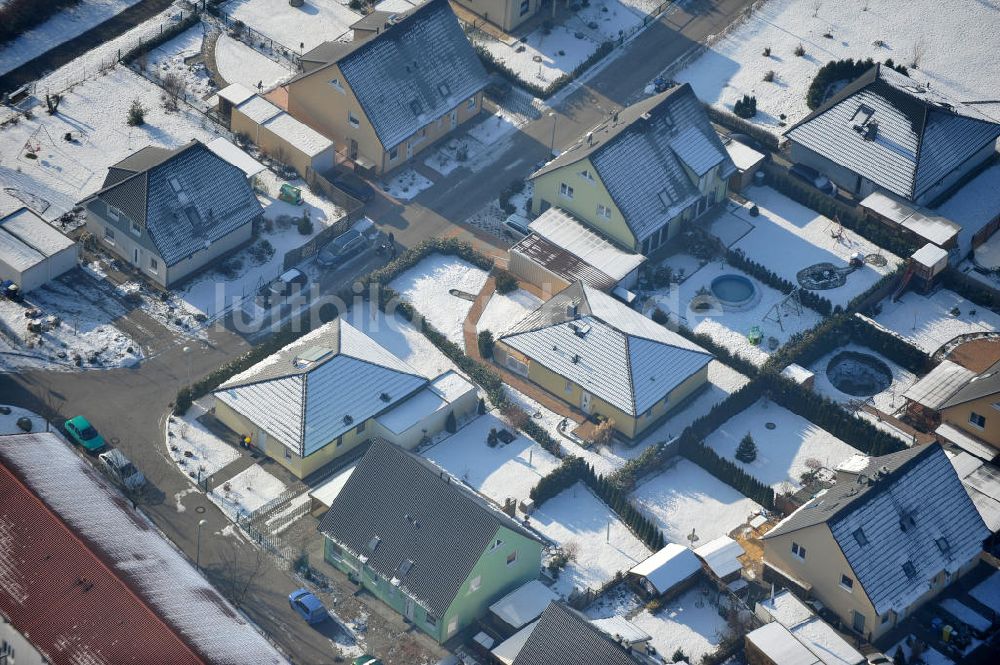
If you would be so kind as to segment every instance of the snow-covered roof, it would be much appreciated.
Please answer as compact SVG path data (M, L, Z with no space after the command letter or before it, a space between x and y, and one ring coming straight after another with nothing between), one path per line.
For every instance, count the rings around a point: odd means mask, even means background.
M314 157L333 147L333 142L318 132L296 119L286 112L281 112L261 123L261 126L266 128L295 148L310 157Z
M692 180L689 171L699 177L718 165L721 178L728 178L736 169L690 85L686 83L625 108L534 174L534 178L589 158L633 235L640 243L700 198L697 179Z
M942 406L959 390L971 381L975 374L971 371L949 360L944 360L913 385L904 393L903 397L930 409L938 409Z
M223 137L218 137L206 144L208 149L243 171L247 177L251 177L265 170L266 167L230 141Z
M530 229L534 232L593 266L616 281L620 281L646 261L644 256L622 250L610 241L583 224L565 210L552 206L529 224Z
M782 370L781 375L799 384L803 384L814 377L814 373L810 370L795 363L791 363Z
M418 392L379 417L376 420L389 431L400 434L425 421L428 416L447 407L463 395L475 390L475 386L454 371L450 370L437 378Z
M505 665L512 665L517 656L523 648L534 630L538 624L538 620L520 629L513 635L496 646L491 652L495 658Z
M864 662L864 657L818 616L788 590L783 590L772 597L758 602L758 614L762 613L784 628L817 659L825 665L857 665ZM773 646L780 647L778 652L785 652L789 645L772 629L772 634L764 633L763 637L773 641ZM781 661L777 665L783 665L796 661Z
M357 467L356 463L351 465L339 471L331 478L319 486L309 492L310 497L316 500L325 506L329 507L346 484L351 475Z
M796 639L788 629L776 622L772 622L747 634L745 639L766 656L769 662L775 665L818 665L821 661L806 646Z
M922 266L928 268L934 268L939 264L947 261L948 256L948 252L940 247L931 243L927 243L911 255L911 259Z
M578 281L556 295L503 334L499 339L511 347L630 415L641 415L711 361L712 355L700 347L605 294Z
M947 422L942 422L934 432L949 442L957 446L963 450L984 460L992 460L997 454L996 448L982 441L961 429Z
M427 384L427 379L403 361L339 317L306 335L250 368L226 381L215 393L216 398L261 427L281 443L303 457L315 452L343 434L401 402Z
M182 555L143 514L132 510L116 488L91 465L83 460L55 433L34 433L0 438L0 462L41 500L78 537L164 621L194 649L205 662L237 665L248 662L267 663L285 663L284 659L271 645Z
M632 568L628 573L643 577L649 581L661 595L698 572L701 568L699 560L689 548L669 542L666 546Z
M868 209L887 219L896 223L922 238L939 246L950 244L963 228L950 219L925 210L891 193L876 191L861 201L860 206Z
M867 468L870 462L870 457L860 453L855 453L835 467L837 471L843 471L857 474Z
M915 200L1000 136L1000 124L971 106L948 98L887 67L877 64L785 133L789 139L909 200Z
M617 281L580 258L536 233L530 233L509 249L511 254L520 254L569 283L581 281L592 287L606 291L616 288Z
M0 261L21 272L28 270L48 258L68 248L73 247L75 243L69 238L54 228L28 208L21 208L0 220Z
M766 156L745 144L735 140L728 140L724 145L727 153L737 169L743 173L758 166L763 162Z
M549 605L533 627L512 661L513 665L608 665L636 665L635 661L626 649L576 611L557 602Z
M237 110L251 120L259 124L261 124L283 112L281 108L277 106L265 98L255 94L253 96L245 100L237 105Z
M962 187L946 201L936 209L937 213L957 223L961 229L958 242L959 254L964 257L972 248L972 238L1000 214L1000 164L994 164L980 173Z
M538 580L532 580L511 592L490 606L490 611L505 623L515 629L519 629L538 618L551 602L558 600L558 595L547 586Z
M255 91L251 89L247 86L241 83L234 83L223 88L217 92L218 97L226 100L235 105L239 105L256 95Z
M693 550L719 578L724 578L742 569L742 565L738 558L745 553L743 547L735 540L727 536L721 536Z
M591 620L592 624L616 641L620 641L627 645L631 645L640 644L651 640L652 636L639 628L634 624L624 617L619 615L615 615L610 617Z

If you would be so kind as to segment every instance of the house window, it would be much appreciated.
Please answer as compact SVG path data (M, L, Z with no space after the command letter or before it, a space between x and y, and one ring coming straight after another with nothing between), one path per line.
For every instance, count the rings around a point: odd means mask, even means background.
M594 178L590 171L585 169L586 170L581 171L579 175L583 179L591 183L594 183Z
M573 199L574 192L573 188L565 183L560 183L560 195L567 199Z
M332 79L329 84L340 93L345 94L345 91L342 85L338 79Z
M509 566L515 563L517 559L517 551L515 550L507 555L506 560L506 564Z
M969 421L972 425L980 429L985 429L986 418L983 416L975 412L970 412Z
M108 218L114 221L119 221L120 217L120 212L115 207L108 205L106 211L107 209L107 214Z
M802 560L806 559L806 548L802 546L795 542L792 542L791 548L792 554Z
M477 101L475 97L473 97L467 100L467 110L471 111L475 110L477 105Z
M911 512L905 511L900 514L899 524L900 528L904 533L915 526L915 521Z
M450 96L450 88L446 82L441 82L438 87L438 90L442 97L446 98Z
M481 585L481 576L478 575L470 581L468 592L470 593L474 593L480 589Z
M859 546L864 546L868 544L868 540L862 528L860 527L853 532L853 536Z
M519 12L519 16L523 16L529 12L530 8L530 0L524 0L520 3Z
M367 422L363 421L357 426L356 430L356 434L360 434L364 432L366 427L366 423Z
M289 460L293 459L292 458L291 452L286 448L284 451L284 459Z
M491 545L489 549L492 551L502 546L504 542L500 539L496 539Z
M610 208L601 204L597 204L597 215L603 219L610 220L611 214Z
M840 586L844 589L848 591L853 591L853 585L854 581L851 577L842 574L840 581Z
M644 418L647 419L647 420L651 418L653 413L653 409L651 408L644 413Z
M395 161L398 157L398 146L394 146L389 152L389 157L390 161Z
M113 230L109 227L104 227L104 240L111 245L115 245L115 235Z
M169 177L168 181L172 189L176 193L181 193L182 189L181 185L176 177Z
M457 629L458 621L458 617L454 617L448 624L447 631L447 635L449 636L455 633Z
M881 624L883 625L889 622L890 618L890 612L887 612L881 616Z
M348 110L348 120L350 125L355 128L359 127L360 123L359 119L354 115L352 111Z
M564 391L567 394L572 394L573 390L574 387L572 382L568 380L565 382Z
M133 235L137 236L141 236L142 230L140 226L135 221L131 221L130 225L130 229Z
M426 624L429 626L437 626L437 617L432 614L428 612L426 615Z
M940 552L946 556L950 554L950 546L946 538L940 537L935 539L935 542Z
M342 445L343 441L343 437L342 435L337 437L335 447L339 447Z
M156 258L150 257L149 263L149 267L150 271L154 273L158 273L158 262Z

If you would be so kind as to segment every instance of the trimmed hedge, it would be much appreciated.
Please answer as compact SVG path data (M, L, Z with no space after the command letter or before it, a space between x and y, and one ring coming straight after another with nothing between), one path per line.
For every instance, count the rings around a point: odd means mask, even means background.
M509 67L504 63L498 60L483 46L472 41L474 49L488 71L497 73L515 85L528 90L535 96L543 99L547 99L566 86L600 60L612 52L615 47L615 41L610 40L601 43L593 53L570 73L561 75L545 88L531 82L523 80Z
M778 151L780 140L779 136L756 124L747 121L726 110L717 108L704 102L703 107L711 120L733 131L746 134L756 139L773 151Z
M848 84L858 78L876 64L872 57L865 60L848 59L829 62L818 70L806 94L807 104L810 109L814 110L824 103L827 97L827 91L832 84L843 81ZM891 59L887 59L884 65L908 77L908 69L902 65L895 65Z
M791 282L778 275L765 266L750 259L740 250L727 249L725 256L729 264L755 277L766 284L788 296L797 286ZM827 299L807 289L800 289L800 299L803 305L824 316L830 316L834 309L832 303Z
M760 371L758 367L748 360L734 353L727 348L721 345L708 335L704 333L698 333L683 325L679 325L675 328L670 328L675 332L709 351L721 362L750 377L756 376Z
M943 285L978 306L991 309L1000 305L1000 301L996 298L993 290L949 266L941 275Z

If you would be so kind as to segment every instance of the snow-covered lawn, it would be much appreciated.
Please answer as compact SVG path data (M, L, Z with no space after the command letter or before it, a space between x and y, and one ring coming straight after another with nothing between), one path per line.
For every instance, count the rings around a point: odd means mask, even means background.
M343 217L344 211L331 202L312 193L303 181L291 181L294 185L301 188L303 203L298 206L279 200L275 195L282 181L272 171L265 171L258 175L258 181L270 194L257 194L264 208L264 217L272 222L271 231L264 228L255 244L227 260L229 264L235 266L235 276L229 278L212 271L203 273L185 285L178 295L192 308L212 317L246 297L253 298L258 288L279 276L283 271L283 261L286 253L303 245L320 232ZM297 222L307 211L313 224L313 231L305 236L298 231ZM267 259L259 247L266 241L274 251ZM319 274L311 270L313 278Z
M291 7L286 0L233 0L223 6L222 10L228 13L232 19L240 20L256 32L265 35L297 53L310 50L327 41L333 41L349 32L349 26L362 18L362 15L350 9L346 2L342 4L336 0L310 0L301 7Z
M816 292L836 305L845 306L855 297L895 270L903 261L849 230L844 229L839 239L833 236L836 225L828 218L798 203L770 188L757 186L746 189L744 195L759 207L760 215L752 218L747 208L737 207L733 214L754 228L737 241L734 247L742 250L748 258L764 265L793 284L797 284L797 272L816 263L828 262L840 267L847 267L852 253L880 254L888 260L885 266L865 265L847 276L845 286Z
M25 433L17 425L18 418L27 417L31 422L31 432L42 432L47 431L47 423L41 416L31 411L15 406L6 405L4 409L10 409L9 413L0 413L0 436Z
M390 179L382 181L381 186L384 191L394 198L407 201L413 199L422 191L431 187L434 183L429 179L425 177L412 168L404 168L394 174Z
M694 543L695 547L723 535L727 535L736 528L746 523L751 514L761 511L761 506L716 478L700 467L686 459L678 458L675 464L663 472L642 482L633 493L633 498L644 511L655 520L663 531L666 540L687 546L692 545L688 537L694 529L699 539Z
M267 57L240 41L224 34L219 37L215 47L215 59L219 74L228 84L239 83L256 90L259 82L265 90L291 76L292 72L286 67Z
M821 316L813 310L803 307L798 312L792 304L778 305L786 299L785 294L764 284L755 278L721 261L712 261L691 274L680 284L652 292L645 307L650 315L656 306L696 332L707 334L719 344L757 365L762 365L773 351L769 347L769 339L773 337L781 347L792 335L811 329L820 322ZM710 291L712 280L724 275L739 275L751 280L756 291L754 303L741 311L725 310ZM748 334L753 326L759 327L763 335L761 343L756 345L749 343ZM700 311L692 307L700 303L708 303L709 308ZM776 314L780 312L780 325Z
M995 612L1000 613L1000 571L994 571L990 576L981 582L969 592L970 596Z
M495 337L508 328L518 322L541 305L542 301L537 297L521 288L508 294L494 293L484 309L477 325L477 331L489 330L493 332Z
M166 444L168 454L185 474L194 473L196 480L200 470L202 477L211 476L240 457L239 451L207 429L199 420L207 411L214 401L214 397L209 396L193 404L183 417L172 416L168 419L166 430Z
M842 461L860 452L809 421L776 404L759 401L721 424L705 439L705 444L712 448L722 457L731 461L762 482L770 485L776 492L793 491L801 486L800 475L809 470L809 463L814 460L827 469L835 469ZM735 459L735 454L740 441L749 432L757 446L757 458L748 464ZM767 429L766 423L774 423L774 429Z
M533 527L563 548L569 548L575 554L561 573L552 590L567 597L574 589L596 589L611 580L618 571L625 572L652 554L618 518L616 514L597 497L583 483L577 483L542 505L531 517Z
M469 136L485 146L491 145L514 132L524 124L524 120L516 117L500 108L494 113L485 117L467 131Z
M928 646L920 653L920 661L925 665L953 665L953 661L932 647ZM902 648L906 662L911 662L912 650L908 644L916 639L913 635L908 635L884 653L891 658L895 656L897 649Z
M141 0L81 0L78 5L65 8L57 11L46 21L21 33L18 37L4 44L0 50L0 74L4 74L41 55L63 43L83 33L140 1Z
M347 311L343 314L344 320L360 330L425 376L429 378L434 378L449 370L461 371L418 330L398 314L387 316L369 301Z
M482 289L488 277L487 272L457 257L435 254L425 258L415 266L395 278L389 285L416 309L432 325L454 343L464 346L463 326L473 301L453 294L452 289L469 295L474 299Z
M852 343L841 347L817 360L809 369L815 373L813 390L837 402L846 403L853 401L872 400L876 408L885 413L891 414L905 405L901 395L916 382L917 377L886 357L866 347ZM889 387L867 398L850 395L839 390L832 384L826 370L832 358L844 352L851 352L874 356L890 369L892 377Z
M284 483L266 471L260 465L255 464L235 476L227 482L215 486L208 495L209 499L218 505L234 522L238 516L250 513L280 495L285 489Z
M513 121L501 114L494 114L485 118L483 122L472 128L469 133L453 137L431 153L424 160L425 165L444 176L448 175L459 167L463 167L475 173L480 172L501 157L504 151L492 145L515 130L516 126Z
M580 31L580 39L575 36L577 31L560 25L553 27L550 34L545 35L542 28L539 28L511 46L482 33L472 36L473 42L483 47L498 61L504 64L516 73L520 80L527 84L547 89L560 77L571 73L597 49L598 43Z
M775 126L783 113L789 125L807 115L806 92L817 70L830 60L871 58L880 62L888 58L910 67L916 47L921 53L918 69L911 69L911 77L964 100L996 99L996 69L992 54L1000 50L1000 31L994 29L1000 19L1000 6L979 0L951 0L944 12L938 0L912 0L906 3L906 12L900 12L898 0L847 0L819 4L800 0L770 0L752 13L745 22L675 77L679 82L690 82L701 100L729 109L744 93L757 96L758 113L753 122ZM772 83L762 80L768 70L776 73ZM800 43L806 54L797 58L793 52ZM762 55L769 46L771 56Z
M1000 330L1000 315L972 303L950 290L940 289L928 297L912 291L905 292L898 302L893 302L889 297L881 302L881 313L874 317L878 323L904 337L931 355L959 335ZM957 315L951 313L957 309Z
M146 71L162 79L170 74L179 77L185 84L185 98L191 103L204 110L208 110L207 98L216 90L215 85L203 63L191 64L185 63L185 59L200 54L204 38L204 28L202 24L197 24L153 50L147 56Z
M222 132L202 116L184 108L176 112L165 112L161 98L162 90L125 67L118 66L104 75L85 81L63 95L58 114L51 116L39 109L32 120L22 119L17 125L0 130L0 151L4 156L0 169L0 214L4 215L24 205L23 200L32 199L32 207L45 218L51 220L70 210L82 199L98 190L103 183L108 167L136 151L149 145L174 148L196 139L207 142ZM128 109L136 98L148 109L143 127L129 127L126 123ZM37 149L37 159L26 158L25 143ZM72 134L73 142L63 140L66 133Z
M727 622L719 613L717 606L719 593L705 585L698 585L668 603L659 611L654 614L648 610L644 610L630 619L633 624L650 635L652 644L661 655L668 656L674 654L677 649L682 649L689 663L700 663L703 656L715 652L727 628Z
M512 497L519 501L529 498L530 491L540 479L559 466L560 460L527 437L520 435L509 444L501 443L492 448L487 445L487 437L491 429L511 429L494 413L488 413L477 418L454 434L424 451L423 455L489 498L502 505L506 498Z

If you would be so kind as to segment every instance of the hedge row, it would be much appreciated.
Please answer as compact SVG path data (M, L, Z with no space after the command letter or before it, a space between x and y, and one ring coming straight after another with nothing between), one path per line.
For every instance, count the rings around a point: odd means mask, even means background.
M796 287L792 282L778 275L765 266L746 257L742 250L727 249L725 254L727 262L731 265L755 277L766 284L787 295L791 293ZM834 308L829 300L807 289L800 289L800 300L803 305L815 311L823 316L830 316Z
M71 6L78 4L80 0L49 0L42 2L35 0L8 0L0 5L0 44L14 39L30 29L44 22L54 15Z
M120 61L129 64L140 56L158 47L191 27L200 21L200 15L196 12L185 13L181 10L182 18L146 41L142 41L121 53Z
M826 100L828 91L833 84L842 82L848 84L858 78L876 64L872 57L865 60L856 60L849 58L842 60L829 62L820 68L810 85L806 94L807 104L811 110L815 110ZM884 65L904 75L908 75L907 67L901 65L895 65L891 59L887 59Z
M780 140L779 136L764 128L748 121L726 110L719 108L704 102L703 107L711 120L735 132L746 134L756 139L773 151L778 151Z
M719 361L750 377L756 376L760 371L758 367L748 360L721 345L710 336L704 333L695 332L684 325L678 325L674 331L712 353Z
M991 309L1000 305L1000 301L995 296L995 292L987 286L953 268L949 267L942 274L942 283L945 287L957 293L978 306Z

